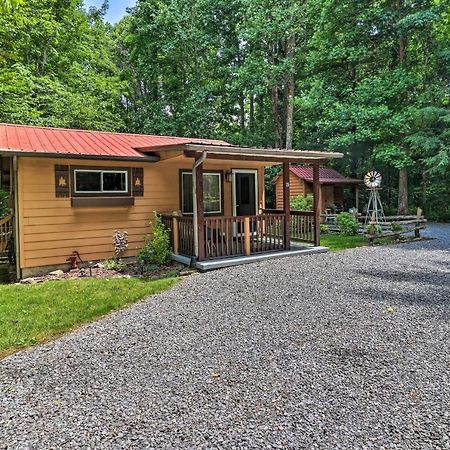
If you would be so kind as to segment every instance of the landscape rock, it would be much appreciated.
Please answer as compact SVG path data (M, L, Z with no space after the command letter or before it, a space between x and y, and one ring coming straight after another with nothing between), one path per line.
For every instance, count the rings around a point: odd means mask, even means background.
M57 277L62 276L66 273L64 271L59 269L60 270L56 270L49 273L50 276L55 276Z

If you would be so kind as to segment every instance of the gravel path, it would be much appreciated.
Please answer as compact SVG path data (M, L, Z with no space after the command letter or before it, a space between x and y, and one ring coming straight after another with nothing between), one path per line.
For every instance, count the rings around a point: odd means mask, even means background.
M274 260L192 276L173 289L50 343L15 355L0 362L0 448L48 449L97 448L105 449L192 448L450 449L450 225L432 226L427 232L439 239L414 243Z

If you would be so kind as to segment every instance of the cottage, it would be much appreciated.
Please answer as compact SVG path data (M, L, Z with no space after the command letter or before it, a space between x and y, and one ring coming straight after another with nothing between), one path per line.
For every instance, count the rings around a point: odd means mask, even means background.
M334 169L329 167L319 167L319 180L320 188L319 192L320 198L319 202L320 210L320 214L327 212L335 213L345 209L354 208L359 209L359 185L364 182L358 179L350 178L344 176ZM290 166L289 183L290 181L290 197L293 198L299 195L304 195L313 194L313 167L309 166ZM281 176L277 175L274 180L276 195L276 208L282 208L283 202L283 181ZM344 187L350 187L352 191L350 197L350 201L344 198Z
M329 159L343 156L338 153L249 148L232 146L225 142L215 140L171 137L0 124L0 163L2 187L10 192L13 213L1 221L0 240L4 243L13 236L18 274L24 277L61 267L75 249L86 262L112 257L112 235L116 229L129 232L129 248L125 256L133 257L142 246L144 237L150 233L149 222L154 212L163 213L164 221L171 231L174 258L204 269L239 262L256 256L306 250L291 248L291 235L296 233L296 238L319 246L318 208L319 164ZM313 164L313 190L316 194L316 211L292 217L289 206L289 163ZM266 211L264 195L264 166L283 165L283 202L278 203L282 211Z

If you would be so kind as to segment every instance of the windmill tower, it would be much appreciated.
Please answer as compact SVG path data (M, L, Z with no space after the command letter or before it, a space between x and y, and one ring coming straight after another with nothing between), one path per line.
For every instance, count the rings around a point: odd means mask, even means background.
M374 225L378 225L386 222L386 221L381 201L379 193L382 177L380 173L376 171L371 171L366 174L364 178L364 182L369 191L369 198L365 220L365 225L369 224Z

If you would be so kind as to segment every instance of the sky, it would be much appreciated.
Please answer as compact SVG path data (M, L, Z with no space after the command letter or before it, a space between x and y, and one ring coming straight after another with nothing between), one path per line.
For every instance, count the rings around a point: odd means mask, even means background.
M106 15L106 20L111 23L115 23L119 21L126 13L126 8L134 6L137 0L109 0L109 7L108 11ZM84 4L87 10L90 6L101 7L103 0L84 0Z

